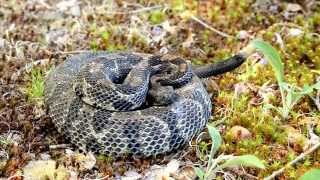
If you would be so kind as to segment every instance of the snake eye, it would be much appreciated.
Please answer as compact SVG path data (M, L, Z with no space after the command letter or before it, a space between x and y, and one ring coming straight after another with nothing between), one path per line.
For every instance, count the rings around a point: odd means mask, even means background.
M155 80L156 83L159 83L163 80L160 79Z
M77 85L74 87L74 91L76 95L80 97L84 95L83 94L81 90L81 87L78 85Z

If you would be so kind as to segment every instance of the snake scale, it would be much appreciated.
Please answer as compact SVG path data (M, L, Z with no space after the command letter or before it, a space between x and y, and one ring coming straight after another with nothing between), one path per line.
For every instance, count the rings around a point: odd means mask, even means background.
M211 114L212 104L201 79L229 71L241 65L246 58L240 54L218 63L195 67L181 58L168 58L164 56L127 52L116 52L112 53L102 52L89 52L72 56L58 66L47 75L45 86L45 103L48 109L48 113L57 129L62 134L81 150L116 156L127 155L148 156L167 153L182 147L204 128Z

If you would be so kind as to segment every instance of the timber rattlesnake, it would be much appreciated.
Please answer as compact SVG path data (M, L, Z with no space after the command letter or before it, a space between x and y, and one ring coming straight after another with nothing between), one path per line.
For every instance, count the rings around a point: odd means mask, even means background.
M45 92L45 103L48 108L48 113L58 130L75 145L82 150L117 156L126 154L147 156L166 153L177 149L187 143L193 136L202 131L211 115L212 105L209 97L200 79L232 70L242 64L245 58L241 55L236 55L225 61L198 67L193 67L181 58L168 59L163 56L155 56L147 54L129 53L120 53L90 52L71 57L51 71L46 79Z

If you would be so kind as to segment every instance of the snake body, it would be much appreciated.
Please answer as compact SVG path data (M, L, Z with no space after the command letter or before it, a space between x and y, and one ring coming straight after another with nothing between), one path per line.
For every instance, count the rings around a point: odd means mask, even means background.
M241 64L245 59L241 56L236 56L229 60L214 65L210 65L194 68L188 63L181 59L176 59L172 61L163 61L163 57L129 52L108 53L104 52L91 52L72 56L65 61L48 74L45 86L45 103L48 108L48 113L59 132L67 138L81 150L116 156L127 155L148 156L166 153L177 149L189 142L196 134L203 130L211 114L212 106L209 96L200 78L222 73L233 69Z

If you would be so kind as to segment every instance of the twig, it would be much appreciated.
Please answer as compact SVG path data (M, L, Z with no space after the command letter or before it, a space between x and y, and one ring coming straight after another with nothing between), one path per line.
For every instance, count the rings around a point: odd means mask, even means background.
M136 14L149 11L154 10L160 9L164 7L161 5L155 5L157 6L145 7L135 10L125 12L123 11L118 11L108 12L106 13L110 15L114 15L121 14L119 15L132 14Z
M224 37L229 38L234 38L234 37L225 33L214 28L198 18L192 15L191 18L192 19L205 27L218 34Z
M320 137L315 134L314 132L313 125L311 124L307 124L307 126L309 137L309 144L311 145L318 144L316 143L320 142Z
M50 144L49 149L53 150L56 149L65 149L69 147L69 145L67 144L59 144L55 145L51 145Z
M263 179L266 180L270 180L274 178L282 173L283 173L286 168L291 166L295 164L306 157L309 154L313 152L319 148L320 146L320 142L319 142L314 145L308 150L302 153L292 161L290 162L280 169L276 171L275 171L269 176Z
M198 146L199 142L200 144L201 138L204 134L207 134L205 132L201 132L196 138L196 144L194 145L191 144L191 140L189 145L192 147L193 146L197 147L196 148L196 156L199 157L200 160L204 161L207 159L202 159L201 156L201 152L199 148L199 144Z
M316 103L316 105L319 111L320 111L320 90L318 90L315 103Z
M72 54L87 53L91 51L88 50L77 50L73 51L67 51L63 52L65 51L59 51L53 53L55 54L62 54L63 55L68 54Z
M276 23L271 26L273 27L280 26L291 27L301 29L303 29L303 27L298 25L294 23L284 22L279 22L281 23Z
M0 149L0 158L5 158L7 161L9 159L9 155L4 149Z
M239 53L243 55L243 56L247 58L256 52L256 48L251 44L248 45L241 49Z
M320 91L319 89L316 95L316 97L311 97L310 95L311 98L314 102L318 110L320 111Z
M314 97L310 96L310 97L314 102L318 110L320 111L320 88L318 91L317 89L316 96ZM317 77L316 81L320 81L320 77Z
M22 70L22 71L25 70L28 72L30 72L33 67L39 65L45 65L49 63L49 59L39 59L41 60L37 60L30 62L32 63L27 63L23 69Z
M51 10L52 9L53 9L49 4L44 1L46 0L39 0L39 2L38 0L39 4L43 5L44 7Z
M22 177L27 179L29 177L22 175L12 175L14 176L10 176L7 180L16 179L20 179Z
M287 27L296 28L302 30L305 28L303 27L293 23L283 22L285 23L276 23L271 26L271 28L274 27L280 26ZM314 36L320 37L320 34L318 33L311 33L313 32L309 33Z
M257 177L246 172L246 171L241 165L241 170L237 168L230 170L235 173L239 176L246 176L247 178L245 179L259 179Z

